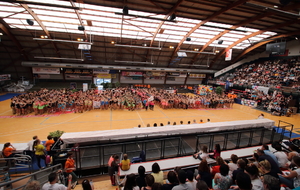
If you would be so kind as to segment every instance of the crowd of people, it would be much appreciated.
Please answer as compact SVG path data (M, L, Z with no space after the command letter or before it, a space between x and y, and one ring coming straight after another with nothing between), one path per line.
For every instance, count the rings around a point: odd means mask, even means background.
M153 88L149 89L143 88L129 88L125 87L123 88L119 88L102 91L95 90L81 91L76 91L68 89L54 90L50 90L45 88L38 91L30 92L16 96L11 99L11 107L13 114L20 115L26 115L34 112L35 115L47 114L58 112L74 111L76 113L80 113L94 109L106 110L109 109L127 109L131 111L138 109L153 110L155 105L157 105L164 109L180 108L184 109L193 108L216 108L231 107L234 100L225 96L216 95L215 91L203 96L197 95L190 95L171 93L167 92L166 90Z
M287 86L294 85L295 87L300 86L296 84L300 81L300 64L299 57L287 60L285 59L273 60L269 60L262 63L257 64L255 63L242 66L240 69L237 69L226 78L221 78L221 80L227 80L233 83L233 84L244 85L257 86L276 87L280 88L280 86Z

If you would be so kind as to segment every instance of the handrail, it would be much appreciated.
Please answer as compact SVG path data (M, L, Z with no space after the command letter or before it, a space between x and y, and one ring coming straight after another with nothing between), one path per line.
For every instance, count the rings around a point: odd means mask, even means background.
M16 179L12 180L8 182L0 183L0 188L3 187L7 186L25 179L29 178L29 180L24 184L20 186L12 188L12 190L15 190L23 188L31 181L34 180L36 180L40 182L41 186L46 183L48 182L48 175L52 172L56 172L62 169L62 168L61 164L57 164L57 165L45 168L45 169L29 174L25 176L20 177Z
M22 154L15 154L14 157L4 158L0 158L0 161L5 161L9 164L7 166L10 170L14 170L27 168L30 170L27 172L32 173L33 169L32 160L30 156ZM12 166L12 162L14 162L14 166Z

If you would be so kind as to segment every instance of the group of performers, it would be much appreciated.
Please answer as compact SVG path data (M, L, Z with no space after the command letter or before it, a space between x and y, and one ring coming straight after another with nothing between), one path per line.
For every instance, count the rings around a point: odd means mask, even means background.
M220 96L213 92L203 95L187 95L167 92L166 90L153 88L148 89L144 88L133 88L123 87L114 89L102 91L95 90L81 91L74 91L67 89L54 90L44 89L19 95L11 99L11 107L14 114L19 115L25 115L34 112L35 115L49 113L47 114L58 112L73 111L76 113L80 113L94 109L99 109L103 110L112 109L112 110L119 109L127 109L131 111L138 109L154 110L154 105L158 105L163 109L171 109L176 108L180 109L197 108L218 108L231 107L234 100L226 96Z

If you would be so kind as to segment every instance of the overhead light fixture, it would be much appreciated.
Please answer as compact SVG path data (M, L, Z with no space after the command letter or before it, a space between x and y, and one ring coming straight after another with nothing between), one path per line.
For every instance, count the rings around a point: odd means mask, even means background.
M169 18L169 21L173 21L176 17L177 16L173 13Z
M163 48L159 47L153 47L141 46L127 45L118 44L114 44L115 46L120 47L136 48L147 49L161 50Z
M130 63L143 64L152 64L153 66L153 62L145 62L131 61L126 61L116 60L113 62L120 63Z
M257 8L265 10L269 10L285 14L297 17L298 18L300 18L300 15L298 14L293 13L285 11L278 9L273 8L271 7L267 7L265 6L252 3L246 2L245 5L250 6L256 8Z
M47 36L42 36L44 35L40 36L42 39L47 39L49 37Z
M4 33L0 33L0 36L4 35L2 34Z
M295 37L296 40L298 40L298 37Z
M81 38L77 38L77 41L81 41L82 43L83 39Z
M41 59L48 59L59 60L63 60L78 61L84 61L84 59L71 58L67 58L53 57L44 57L34 56L34 58Z
M174 46L169 46L170 49L174 49Z
M34 25L34 21L30 19L26 19L26 23L27 21L28 25L33 26Z
M215 53L219 53L220 51L219 50L215 50Z
M201 52L197 51L185 50L179 50L179 52L193 53L207 54L216 55L216 53L214 52Z
M113 41L111 41L111 44L115 44L115 42Z
M127 14L116 12L115 13L115 14L120 15L129 16L137 18L141 18L155 20L164 21L173 22L177 23L177 22L176 20L172 20L159 18L152 17L139 15Z
M67 40L55 39L47 39L43 38L45 39L41 38L33 38L33 40L44 41L60 42L69 43L75 43L86 44L93 45L93 43L92 42L88 42L76 41Z
M199 51L199 49L197 48L195 48L194 51Z

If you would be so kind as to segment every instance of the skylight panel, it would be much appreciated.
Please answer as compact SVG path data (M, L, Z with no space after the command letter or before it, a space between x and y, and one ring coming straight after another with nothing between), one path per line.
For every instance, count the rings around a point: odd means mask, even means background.
M251 32L251 33L259 31L259 30L251 28L245 27L239 27L235 29L246 31L244 32Z
M24 20L29 19L33 19L31 15L29 14L21 13L16 14L9 17L11 18L14 18Z
M231 33L227 33L222 36L234 38L237 39L243 38L245 35L240 35Z
M62 18L59 17L55 17L43 16L39 16L40 20L45 21L47 21L52 22L50 21L61 23L70 23L79 24L79 20L77 19L75 19L63 18L63 21Z
M194 33L193 36L196 36L198 38L206 38L210 39L214 37L213 35L204 34L200 34Z
M0 17L7 17L12 14L14 13L1 12L0 13Z
M167 34L174 35L176 35L181 36L179 35L183 36L186 35L186 32L173 31L169 30L164 32Z
M200 29L198 29L194 32L197 33L202 33L207 34L208 33L212 35L216 35L220 33L219 31L211 31Z
M55 7L50 6L34 5L30 4L29 7L32 9L47 10L53 11L68 12L74 12L74 10L70 9Z
M17 19L5 18L3 19L6 23L11 24L18 24L23 25L24 24L21 20Z
M119 8L109 7L100 6L87 4L83 4L84 8L85 9L89 9L98 11L102 11L115 12L122 12L122 9Z
M48 22L43 22L43 24L47 27L54 27L59 28L63 28L66 26L62 23L58 23Z
M241 38L233 38L235 37L229 38L232 36L227 37L223 36L219 39L223 40L223 43L226 41L234 42L240 39Z
M15 6L18 6L10 3L3 2L0 2L0 5Z
M218 27L227 28L231 28L233 25L224 24L212 22L208 22L204 24L207 26Z
M223 29L217 28L206 26L201 25L203 26L199 27L201 29L211 31L217 31L221 32L225 30Z
M54 0L47 0L46 2L43 0L29 0L32 2L45 3L57 5L71 6L71 5L68 1Z
M11 12L18 13L16 12L21 12L25 10L23 7L11 6L1 6L0 4L0 10L4 12L6 12L12 14L14 14Z
M34 12L39 15L57 16L62 17L60 18L64 17L73 18L78 18L76 14L75 15L75 11L74 13L63 12L51 11L45 10L33 9Z

